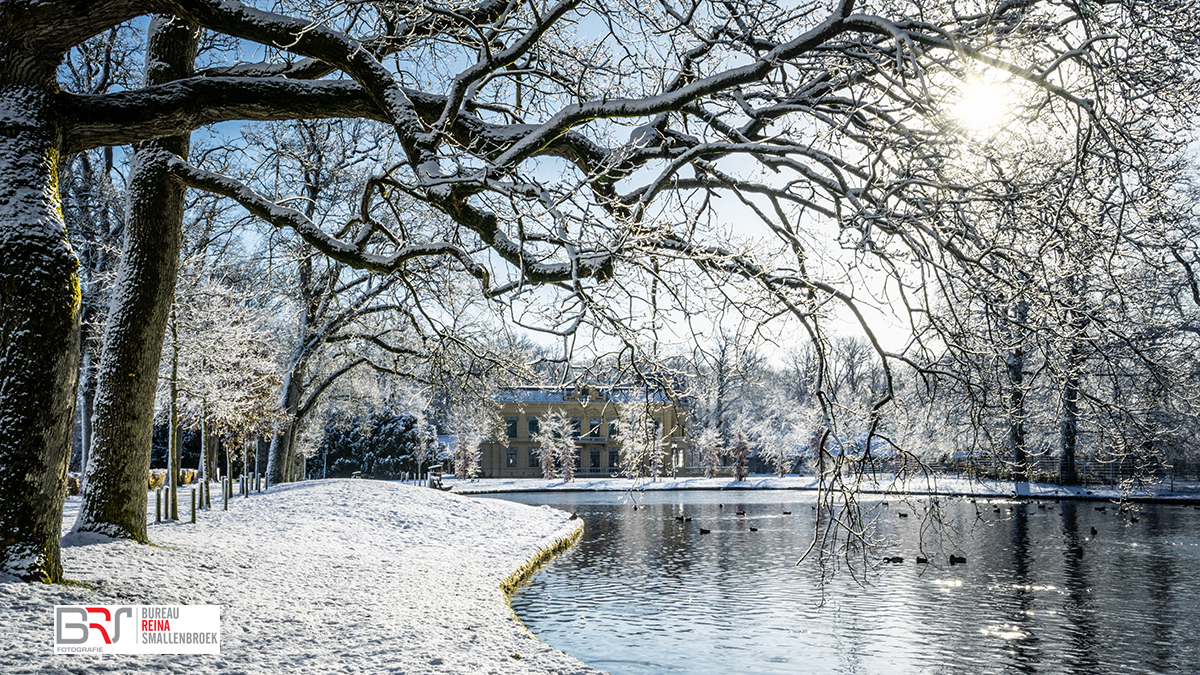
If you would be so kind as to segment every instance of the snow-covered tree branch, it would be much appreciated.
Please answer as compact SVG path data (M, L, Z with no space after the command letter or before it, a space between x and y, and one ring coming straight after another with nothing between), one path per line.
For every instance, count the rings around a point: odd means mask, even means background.
M963 322L928 321L945 297L988 291L989 302L1006 304L1021 291L1064 298L1082 285L1027 284L1006 272L1029 250L1041 250L1029 240L1016 241L993 225L1015 202L1047 195L1040 213L1065 213L1085 202L1105 244L1151 257L1171 271L1193 260L1190 239L1170 236L1158 218L1124 218L1173 191L1165 172L1190 121L1198 51L1195 7L1123 2L1084 6L1036 1L906 4L842 0L798 7L775 2L267 3L234 0L10 0L0 5L0 527L14 533L0 550L0 569L28 579L58 579L57 513L74 400L79 346L79 260L69 245L57 187L63 156L114 143L139 143L130 204L149 209L127 229L121 276L102 370L99 444L108 449L144 433L172 287L184 185L233 199L257 218L292 229L323 253L348 265L398 274L420 292L430 266L447 263L479 280L519 320L561 336L606 331L635 346L638 323L692 311L692 303L728 304L749 317L789 318L823 350L833 304L843 306L862 326L887 382L870 407L876 412L892 399L894 362L954 374L937 350ZM393 140L363 183L357 212L326 226L285 198L188 157L189 131L221 120L376 119ZM65 54L94 37L153 14L144 85L106 91L93 85L73 89L59 74ZM86 520L102 530L144 540L134 489L146 462L134 456L98 456L97 469L119 477L105 506L90 501ZM1038 192L1060 177L1007 161L1028 140L1054 135L1052 165L1086 170L1090 188ZM1007 88L1013 101L999 131L973 129L957 110L979 80ZM1069 346L1104 324L1099 305L1061 303L1066 388L1082 355ZM871 304L892 304L922 337L918 349L890 350L872 327ZM438 212L439 227L412 227L401 214L414 203ZM227 39L196 68L201 31ZM836 410L826 381L815 383L827 423ZM1137 344L1123 331L1103 330L1122 350ZM865 290L871 279L884 279L887 303ZM546 308L524 312L532 285ZM1132 355L1141 362L1166 358L1149 350ZM1030 235L1051 242L1053 224Z

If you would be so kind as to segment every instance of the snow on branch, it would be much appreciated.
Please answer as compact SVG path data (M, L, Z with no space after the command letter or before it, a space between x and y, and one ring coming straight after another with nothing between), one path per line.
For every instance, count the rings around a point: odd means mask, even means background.
M70 154L101 146L113 146L185 132L210 124L233 120L261 121L322 118L362 118L386 121L385 117L359 84L349 80L296 81L281 78L263 79L240 77L194 77L136 90L94 95L63 93L56 95L60 113L65 123L64 152Z
M260 10L235 0L189 0L178 7L179 14L200 25L231 36L254 41L264 45L286 46L287 50L299 55L320 60L337 67L359 83L396 129L415 167L435 170L431 142L412 103L393 76L358 39L315 21Z
M792 40L777 47L749 64L734 67L689 83L669 91L639 99L608 99L568 105L495 160L500 167L517 164L534 155L547 143L572 128L591 120L623 117L628 118L645 117L678 110L690 103L719 92L732 90L739 86L760 80L776 68L780 62L819 47L844 30L843 20L853 3L849 0L842 0L832 14L821 23Z
M341 240L324 231L301 212L289 207L279 205L231 177L195 167L175 156L164 158L167 170L184 184L194 188L201 189L233 199L254 215L276 227L291 229L328 257L356 268L391 274L403 268L406 262L414 258L442 255L449 255L457 259L469 273L481 281L486 289L488 282L488 271L465 251L447 242L430 242L405 245L385 255L366 251L366 240L356 244Z
M435 5L424 9L429 13L420 16L415 12L405 20L393 23L388 31L360 40L366 49L379 58L392 54L420 39L437 38L459 40L477 30L477 26L494 22L510 10L510 3L493 0L483 0L473 5L457 7L452 11L442 10ZM219 77L223 76L269 78L282 77L292 79L317 79L335 72L336 68L327 62L313 58L306 58L293 62L269 63L246 63L211 68L199 73L205 77Z
M434 127L438 129L445 129L451 125L458 113L464 97L470 87L494 71L509 66L535 46L548 30L568 12L580 4L580 0L564 0L540 17L536 25L508 48L493 54L487 47L487 41L482 42L486 56L458 74L450 90L443 112Z

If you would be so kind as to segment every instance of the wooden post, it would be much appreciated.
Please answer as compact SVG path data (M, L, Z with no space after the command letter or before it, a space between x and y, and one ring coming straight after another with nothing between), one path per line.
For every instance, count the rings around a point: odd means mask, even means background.
M228 509L229 494L226 485L225 480L222 481L222 491L224 499L224 504L223 509L227 511Z
M156 492L156 522L162 522L162 489L157 487Z
M197 497L196 487L191 490L191 523L194 524L196 523Z

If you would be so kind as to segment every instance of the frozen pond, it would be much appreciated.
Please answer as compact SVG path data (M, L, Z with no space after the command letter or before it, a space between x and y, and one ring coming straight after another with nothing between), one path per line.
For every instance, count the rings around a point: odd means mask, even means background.
M925 502L869 501L876 535L892 543L867 557L873 569L862 586L843 570L821 590L819 565L809 561L796 565L811 540L815 521L814 493L776 491L694 492L639 493L637 510L625 493L526 493L495 496L574 511L586 520L582 542L539 572L511 600L517 615L539 639L613 675L787 673L860 675L1046 673L1101 675L1124 673L1196 673L1200 667L1200 510L1181 505L1138 505L1127 515L1102 502L944 501L945 527L935 527L924 515ZM951 553L967 558L965 564L949 565ZM883 563L883 558L903 557L903 563Z

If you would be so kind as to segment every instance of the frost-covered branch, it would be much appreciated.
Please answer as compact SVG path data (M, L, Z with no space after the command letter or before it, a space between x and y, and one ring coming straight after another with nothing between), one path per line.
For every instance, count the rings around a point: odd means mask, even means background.
M423 243L408 245L386 254L367 252L362 245L342 240L328 234L298 210L279 205L232 178L193 166L176 157L164 158L170 173L189 186L205 190L231 198L252 213L276 227L291 229L330 258L354 267L384 273L393 273L415 258L448 254L460 261L469 272L487 286L488 271L457 246L443 242Z
M195 77L135 90L89 95L62 93L57 96L66 127L64 152L73 153L108 145L117 145L194 130L206 125L232 120L265 121L304 118L363 118L383 120L384 116L360 86L351 80L323 80L310 82L301 80L237 78L205 78Z

